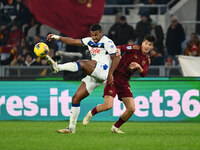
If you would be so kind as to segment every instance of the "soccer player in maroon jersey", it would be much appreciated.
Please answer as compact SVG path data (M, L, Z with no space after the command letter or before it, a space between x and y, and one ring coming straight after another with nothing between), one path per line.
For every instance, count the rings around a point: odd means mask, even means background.
M153 47L155 40L154 36L150 35L149 35L144 38L144 39L141 46L137 45L122 45L117 47L121 50L125 52L122 56L122 57L113 75L114 77L114 85L110 85L106 82L104 89L104 104L97 105L96 107L89 111L83 120L83 125L87 125L94 115L100 112L108 110L112 108L114 99L117 93L119 99L123 102L126 108L126 110L115 124L112 126L111 131L114 133L124 133L119 129L122 124L124 123L131 117L135 110L135 105L132 92L131 91L129 81L134 72L138 70L141 76L143 77L147 74L148 68L150 64L149 52Z

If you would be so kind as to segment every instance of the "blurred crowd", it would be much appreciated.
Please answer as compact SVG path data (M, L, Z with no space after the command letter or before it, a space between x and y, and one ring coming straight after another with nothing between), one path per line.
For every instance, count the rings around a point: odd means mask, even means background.
M3 0L0 4L1 7L0 12L0 65L22 66L43 65L47 65L46 59L36 58L33 52L34 45L37 43L45 40L45 37L41 37L40 32L40 31L42 24L36 21L35 17L29 12L29 10L24 4L22 0ZM54 52L58 49L58 47L57 43L49 43L50 53L50 55L54 56Z
M50 52L49 55L54 59L58 61L61 59L57 54L58 50L64 47L59 41L49 42L45 40L48 33L52 32L50 29L46 31L45 25L41 24L35 19L34 15L30 13L29 9L24 5L23 0L2 0L0 3L0 65L23 66L41 65L46 66L48 62L44 59L40 58L36 58L33 52L34 45L39 42L45 41L50 48ZM191 32L190 38L184 51L181 44L185 39L185 33L183 28L176 17L174 15L171 20L171 24L168 28L166 35L164 35L162 27L156 21L151 19L150 15L157 12L154 10L148 10L145 8L139 12L142 19L137 23L135 28L127 23L127 19L125 16L121 16L117 14L115 17L115 23L111 27L108 33L108 37L112 39L116 45L133 44L140 44L145 36L149 34L153 34L157 40L155 44L154 49L150 52L152 62L151 65L176 65L176 55L183 54L191 56L200 56L200 42L197 34ZM66 46L64 51L72 51L79 52L83 51L83 58L88 58L88 52L76 47L70 46ZM121 0L111 1L107 0L106 3L127 4L135 3L136 0ZM143 0L142 2L146 4L159 4L166 3L170 0Z
M200 40L197 34L195 33L191 33L190 38L189 40L186 40L186 37L185 32L181 24L176 16L171 17L171 23L168 28L166 34L164 34L161 24L160 26L156 21L151 19L149 14L145 14L147 13L141 15L141 20L137 23L135 28L127 23L127 20L125 16L121 16L117 14L115 17L115 22L110 28L108 33L108 37L112 39L116 45L137 44L141 44L143 40L143 39L146 35L151 34L155 36L156 40L156 42L153 49L150 53L151 59L151 65L167 65L171 66L173 65L177 65L178 63L176 56L178 55L199 56L200 56ZM182 46L182 42L187 42L186 47Z

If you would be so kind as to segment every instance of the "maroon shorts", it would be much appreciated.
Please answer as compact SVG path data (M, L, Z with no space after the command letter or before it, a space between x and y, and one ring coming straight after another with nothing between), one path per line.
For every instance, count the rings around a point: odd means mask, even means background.
M112 96L114 98L116 95L117 94L119 99L121 100L121 98L128 97L133 97L133 95L131 91L129 82L127 81L120 80L116 81L115 79L114 84L114 86L111 86L106 82L104 89L104 92L103 97L107 95Z

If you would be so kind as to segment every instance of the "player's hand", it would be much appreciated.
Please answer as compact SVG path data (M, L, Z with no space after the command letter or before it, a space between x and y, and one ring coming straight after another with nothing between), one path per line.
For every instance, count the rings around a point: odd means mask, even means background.
M49 34L47 37L47 39L48 41L59 40L60 37L57 35L53 34Z
M114 78L112 74L109 74L107 80L109 85L112 86L114 85Z
M121 51L118 47L116 50L116 56L121 56Z
M134 62L133 62L129 65L129 69L138 69L140 66L138 63Z

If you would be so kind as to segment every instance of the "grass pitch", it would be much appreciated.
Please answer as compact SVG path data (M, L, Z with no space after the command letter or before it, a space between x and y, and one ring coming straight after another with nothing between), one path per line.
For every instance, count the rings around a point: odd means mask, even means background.
M83 126L81 122L78 122L76 134L64 134L56 133L55 130L60 129L66 126L68 122L61 121L55 122L42 122L20 121L0 121L0 149L3 150L60 150L130 150L200 150L200 123L179 122L175 123L161 122L162 123L154 122L128 122L124 124L120 129L127 133L123 134L114 134L109 131L114 122L91 122L87 127Z

